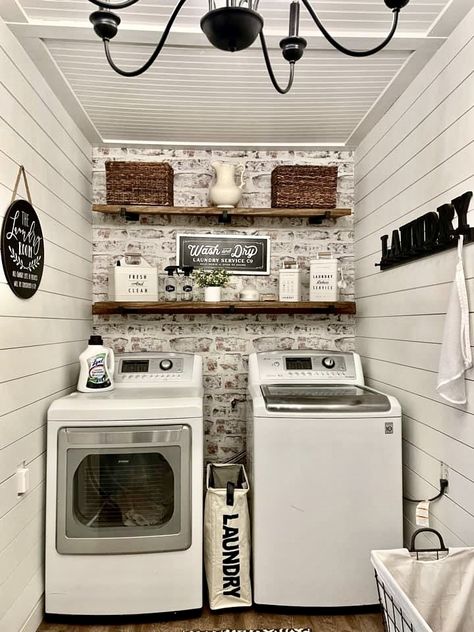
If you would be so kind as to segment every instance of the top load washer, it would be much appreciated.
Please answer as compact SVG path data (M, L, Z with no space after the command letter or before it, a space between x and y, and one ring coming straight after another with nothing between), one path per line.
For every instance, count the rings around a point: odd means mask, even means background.
M134 614L198 609L202 607L202 531L203 413L202 360L198 355L179 353L135 353L117 355L115 359L115 390L106 392L74 393L55 401L48 411L46 530L46 613L89 615Z
M361 606L378 602L370 561L370 549L402 547L402 495L401 410L396 399L365 386L360 359L357 354L326 351L297 351L252 353L249 360L250 415L248 444L252 497L254 593L256 603L281 606L322 607Z

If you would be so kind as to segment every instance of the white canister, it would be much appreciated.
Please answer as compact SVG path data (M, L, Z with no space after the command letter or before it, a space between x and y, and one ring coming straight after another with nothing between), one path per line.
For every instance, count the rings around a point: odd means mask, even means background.
M240 291L239 297L241 301L259 301L259 294L257 290L254 285L249 284Z
M206 286L204 289L204 302L221 302L222 287L220 286Z
M284 263L282 268L279 271L279 300L285 302L297 302L301 300L301 270L298 268L296 263Z
M310 261L310 301L337 301L338 295L338 260L331 257L331 253L319 253L318 258Z
M140 254L128 254L118 260L114 266L109 271L109 300L114 301L143 301L156 302L158 299L158 288L157 269L146 262Z

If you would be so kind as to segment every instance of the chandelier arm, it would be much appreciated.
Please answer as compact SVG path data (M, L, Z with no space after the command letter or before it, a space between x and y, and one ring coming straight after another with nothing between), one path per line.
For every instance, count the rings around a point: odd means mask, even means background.
M387 46L393 37L398 25L399 13L399 9L393 9L393 18L391 30L384 41L372 49L361 51L356 51L346 48L333 38L321 22L308 0L302 0L302 1L313 20L326 39L330 42L331 45L344 54L355 57L366 57L378 52Z
M123 70L116 65L112 59L108 39L103 39L106 58L113 70L119 74L126 77L134 77L143 73L150 68L160 53L165 43L173 24L181 9L187 0L179 0L168 22L156 47L149 59L144 64L144 65L137 69L132 71L127 71Z
M111 4L107 2L103 2L102 0L88 0L93 4L103 9L108 9L112 10L116 9L118 10L129 7L138 2L140 0L125 0L121 2L115 4Z
M280 87L273 71L264 35L262 29L259 35L263 54L267 70L271 81L274 87L280 94L284 94L288 93L292 86L294 78L295 65L293 61L290 64L290 72L288 82L285 88Z

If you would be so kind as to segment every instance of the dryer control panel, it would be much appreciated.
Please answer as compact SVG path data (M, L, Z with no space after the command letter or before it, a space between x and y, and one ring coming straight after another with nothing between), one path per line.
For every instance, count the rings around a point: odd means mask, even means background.
M184 382L191 382L200 377L196 365L196 358L198 358L193 354L164 352L144 352L140 353L134 353L116 354L115 359L115 369L114 380L116 384L123 386L158 386L164 384L180 384Z
M352 383L363 384L364 382L359 356L353 353L325 351L307 351L293 350L291 351L281 351L263 352L251 355L249 363L249 382L263 384L282 382L291 383Z

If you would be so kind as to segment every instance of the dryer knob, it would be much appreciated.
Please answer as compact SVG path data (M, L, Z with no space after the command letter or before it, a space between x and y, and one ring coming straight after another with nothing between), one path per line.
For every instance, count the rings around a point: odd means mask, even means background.
M173 364L171 360L167 359L163 359L160 363L160 368L164 371L168 371L172 368Z
M327 357L322 360L323 367L330 369L334 368L335 364L335 360L334 359L330 357Z

